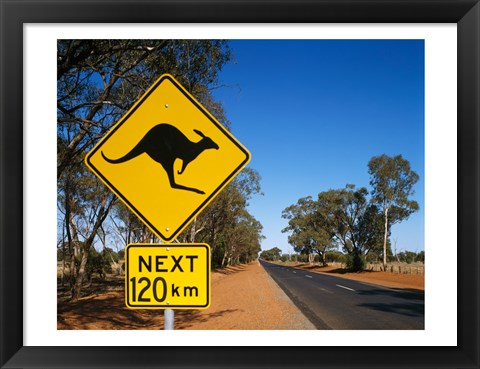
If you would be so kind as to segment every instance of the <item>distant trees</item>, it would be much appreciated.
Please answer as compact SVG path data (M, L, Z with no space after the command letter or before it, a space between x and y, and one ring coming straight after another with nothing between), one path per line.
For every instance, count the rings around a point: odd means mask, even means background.
M347 267L353 270L363 270L366 264L366 258L375 258L382 257L386 266L387 255L391 254L388 239L392 225L408 218L409 215L418 209L418 203L409 199L413 192L412 186L418 181L418 175L410 169L409 163L399 155L393 158L383 155L373 158L369 163L369 172L372 177L371 183L373 187L370 200L368 190L364 187L358 188L352 184L348 184L342 189L332 189L318 193L317 201L309 197L299 199L297 203L286 208L282 213L282 217L289 220L288 225L283 231L289 233L288 241L293 246L295 251L311 255L318 254L322 263L326 263L325 257L330 250L340 247L346 255L346 261Z
M59 224L58 231L59 244L65 249L63 263L68 264L70 271L69 280L73 299L79 299L83 283L88 280L90 269L89 259L93 260L94 248L103 248L113 242L119 242L123 247L130 242L155 242L159 239L125 207L85 166L83 161L86 154L110 128L115 123L124 115L161 74L170 73L224 125L228 128L229 122L221 105L212 97L211 90L219 86L218 76L223 66L231 60L231 51L226 41L220 40L57 40L57 203ZM232 183L178 239L212 242L214 260L220 260L219 264L224 265L254 258L260 250L261 226L245 209L249 196L259 192L259 175L253 170Z
M408 264L417 262L424 263L425 261L425 252L423 251L418 252L418 253L410 251L402 251L398 253L395 256L396 261L401 262L408 263Z
M281 258L282 252L282 250L277 247L274 247L274 248L262 251L260 255L260 258L270 261L277 261Z
M204 242L210 245L212 250L212 267L224 267L231 264L246 263L256 259L261 248L260 244L263 237L261 233L263 228L260 222L249 213L247 207L252 196L261 193L259 173L251 168L246 168L238 175L186 229L177 239L181 242Z
M423 250L418 253L417 254L414 261L421 262L421 263L425 263L425 250L424 252Z

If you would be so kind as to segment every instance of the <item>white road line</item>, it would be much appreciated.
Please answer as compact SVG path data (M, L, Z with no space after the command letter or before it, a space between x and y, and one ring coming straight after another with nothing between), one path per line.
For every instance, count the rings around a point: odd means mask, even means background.
M340 285L337 284L335 285L341 288L343 288L351 291L355 291L356 290Z
M312 278L313 278L313 277L309 275L305 275L305 277Z
M296 271L294 271L292 272L296 274Z

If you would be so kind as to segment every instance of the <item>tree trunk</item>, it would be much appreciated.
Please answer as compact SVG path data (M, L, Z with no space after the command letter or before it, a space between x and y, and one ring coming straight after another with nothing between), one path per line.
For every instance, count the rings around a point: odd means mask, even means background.
M73 215L71 211L71 205L70 182L69 183L70 178L68 178L66 183L65 194L65 229L67 237L68 246L70 254L70 284L72 287L75 281L76 273L76 269L75 256L77 255L78 241L78 235L77 230L74 224L74 219Z
M192 223L191 228L190 239L190 243L194 243L195 242L196 230L196 226L197 218L195 217Z
M132 227L131 222L129 222L129 223L126 230L126 245L129 245L131 243Z
M320 259L322 264L322 266L327 266L327 264L325 259L325 255L326 254L323 253L319 254Z
M62 227L62 264L61 283L62 288L64 285L65 275L66 261L66 257L65 238L65 227Z
M101 227L107 216L114 202L115 198L112 198L108 205L107 204L109 194L106 194L101 204L95 224L89 237L85 240L84 245L84 250L77 277L76 278L74 286L72 288L72 301L78 300L80 296L82 284L85 278L85 274L86 266L88 260L89 252L100 227Z
M387 246L388 228L388 206L385 210L385 229L384 236L383 255L383 265L384 271L386 271L387 259Z
M88 245L88 249L87 250L87 245L84 246L86 246L81 260L80 265L76 279L75 283L72 289L72 300L76 300L80 297L81 287L86 275L86 264L87 264L90 247Z
M227 255L228 251L226 249L225 251L222 259L221 266L221 267L225 267L226 265L225 266L225 262L227 259Z
M67 225L68 229L70 229L70 235L71 233L70 241L73 241L73 253L74 257L76 257L80 255L80 245L78 233L78 230L75 224L74 216L70 211L69 216L69 225Z
M149 230L146 225L144 225L142 226L141 243L147 243L148 240L150 235L149 232Z
M62 269L61 280L61 284L62 288L64 286L65 278L66 260L66 253L65 244L63 241L62 250Z

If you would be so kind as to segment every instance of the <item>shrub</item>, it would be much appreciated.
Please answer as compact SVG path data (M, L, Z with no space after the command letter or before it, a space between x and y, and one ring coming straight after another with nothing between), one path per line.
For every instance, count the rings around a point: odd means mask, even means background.
M345 261L345 255L342 253L338 251L327 251L325 254L325 260L327 263L330 262L337 262L344 263Z
M347 255L346 256L346 261L345 261L347 269L351 271L361 271L365 269L366 267L366 261L364 255L360 254L356 252L353 252Z
M102 254L105 260L110 259L110 261L118 262L119 260L119 255L112 249L107 247L103 251L102 249Z
M112 268L109 261L106 256L104 252L97 252L93 247L90 251L90 254L87 261L85 272L86 272L88 281L92 281L92 276L94 273L98 274L101 279L105 279L106 273L112 273ZM79 255L76 260L79 265L80 263L82 257L83 256Z
M308 262L309 261L308 259L308 255L303 254L299 254L301 255L298 255L298 261L304 263Z

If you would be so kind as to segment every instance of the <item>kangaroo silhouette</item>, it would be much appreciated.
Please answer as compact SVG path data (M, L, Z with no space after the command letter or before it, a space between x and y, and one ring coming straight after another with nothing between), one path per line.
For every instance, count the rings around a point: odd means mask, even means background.
M171 188L191 191L200 194L205 194L205 192L198 189L181 185L175 182L174 169L174 163L176 159L182 159L182 166L178 173L182 175L189 163L196 159L204 150L211 149L219 149L219 146L210 138L205 136L201 131L194 129L193 131L201 137L201 140L197 142L192 142L177 128L167 123L163 123L155 126L149 130L133 149L125 155L117 159L111 159L107 157L101 152L103 158L108 162L114 164L123 163L145 153L152 159L157 162L163 167L167 174Z

